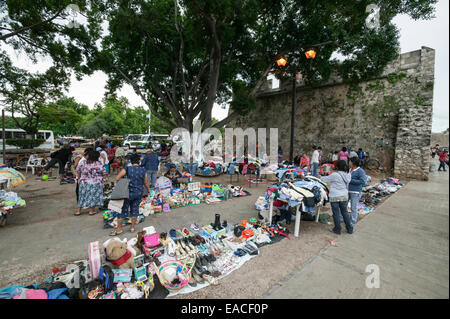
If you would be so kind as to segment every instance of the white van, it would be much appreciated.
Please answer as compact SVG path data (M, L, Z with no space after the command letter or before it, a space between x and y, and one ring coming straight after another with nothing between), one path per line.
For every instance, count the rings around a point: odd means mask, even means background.
M48 150L54 149L54 141L55 143L53 131L47 130L38 130L38 134L35 134L34 138L39 139L44 139L45 141L41 144L34 148L39 149L50 149ZM23 139L27 138L26 131L21 129L5 129L5 140L12 139ZM6 144L4 149L20 149L20 147L13 145ZM0 128L0 151L3 147L2 131Z

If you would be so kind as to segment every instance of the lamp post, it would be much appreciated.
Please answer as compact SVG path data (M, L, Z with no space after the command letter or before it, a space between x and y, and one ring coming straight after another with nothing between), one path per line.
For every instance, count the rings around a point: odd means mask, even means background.
M291 124L290 141L290 145L289 160L292 164L293 161L294 145L294 135L295 119L296 97L296 90L297 78L301 78L294 72L292 82L292 94L291 117ZM313 49L309 49L309 50L305 52L305 55L308 60L310 60L314 59L316 55L316 51ZM282 68L286 66L287 62L286 58L282 57L280 57L276 62L278 66L278 67Z

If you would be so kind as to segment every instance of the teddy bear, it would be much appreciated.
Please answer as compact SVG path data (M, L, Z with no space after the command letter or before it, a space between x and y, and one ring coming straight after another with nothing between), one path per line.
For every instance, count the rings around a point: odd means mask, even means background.
M124 269L133 268L134 264L133 257L134 257L131 251L127 248L127 243L114 238L114 239L109 240L104 244L105 250L105 255L108 261L112 264L114 268Z

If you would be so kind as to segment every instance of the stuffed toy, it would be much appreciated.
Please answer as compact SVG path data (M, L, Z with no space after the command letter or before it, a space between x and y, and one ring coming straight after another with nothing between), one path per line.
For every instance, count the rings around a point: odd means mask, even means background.
M133 254L129 249L128 251L127 242L120 241L118 238L113 238L104 243L105 250L105 254L108 261L112 264L114 268L125 269L133 269Z

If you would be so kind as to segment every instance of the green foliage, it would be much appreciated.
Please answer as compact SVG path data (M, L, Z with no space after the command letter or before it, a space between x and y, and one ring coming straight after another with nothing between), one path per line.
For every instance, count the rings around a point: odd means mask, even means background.
M81 126L78 132L78 133L84 137L89 138L97 138L101 136L107 131L108 131L108 122L103 119L99 118L94 118L94 119L88 122Z
M251 110L256 109L256 101L254 97L250 93L252 88L248 86L242 81L236 81L232 84L233 96L232 100L230 104L231 109L237 112L241 115L246 115Z
M279 54L286 55L288 62L286 73L301 72L307 83L313 85L327 80L334 71L349 81L358 81L375 77L380 74L386 65L396 57L399 48L398 30L391 20L399 14L406 14L416 19L428 19L432 17L436 0L404 1L395 0L375 1L380 7L380 27L379 31L367 29L365 21L368 15L365 8L374 1L340 1L330 0L314 1L292 0L281 1L257 0L223 0L219 1L201 0L162 0L156 1L134 0L98 0L99 14L109 21L108 34L101 39L101 52L94 57L98 68L106 72L109 78L108 86L112 94L125 83L130 84L152 110L153 115L170 127L189 127L198 115L204 129L212 125L211 112L214 103L231 103L232 111L228 119L215 125L224 125L237 114L244 115L255 106L252 97L255 85L260 82L265 70L270 70ZM307 60L304 53L311 45L327 43L316 48L317 56L313 61ZM342 64L331 58L336 51L347 57ZM161 111L170 112L171 119Z
M21 148L22 149L32 149L40 145L45 142L45 139L6 139L6 144L17 146Z
M400 81L407 76L407 74L403 72L398 74L396 73L391 73L387 75L387 79L389 83L394 84L395 84Z

